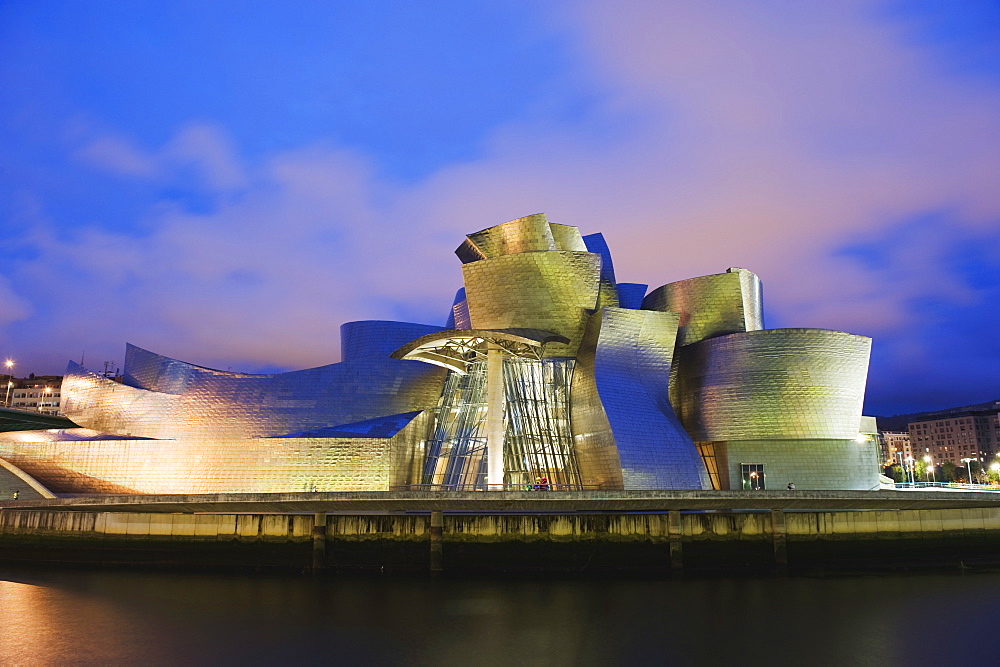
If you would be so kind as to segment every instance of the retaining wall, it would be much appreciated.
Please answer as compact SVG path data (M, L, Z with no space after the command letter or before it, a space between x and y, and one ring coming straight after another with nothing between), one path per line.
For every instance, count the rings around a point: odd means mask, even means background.
M674 512L634 514L414 514L352 515L184 514L9 510L0 511L0 561L67 563L129 564L166 567L268 567L292 569L489 570L740 570L800 568L853 569L1000 565L1000 508L976 509L810 512Z

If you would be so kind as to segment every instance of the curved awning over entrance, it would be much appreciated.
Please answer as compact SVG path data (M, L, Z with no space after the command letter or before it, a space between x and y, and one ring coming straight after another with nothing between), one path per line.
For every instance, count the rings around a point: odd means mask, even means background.
M569 339L553 332L526 328L513 328L493 330L451 330L433 333L414 340L404 345L391 354L393 358L403 360L415 360L441 366L465 375L469 363L483 356L491 345L513 356L540 359L545 345L551 342L569 344Z

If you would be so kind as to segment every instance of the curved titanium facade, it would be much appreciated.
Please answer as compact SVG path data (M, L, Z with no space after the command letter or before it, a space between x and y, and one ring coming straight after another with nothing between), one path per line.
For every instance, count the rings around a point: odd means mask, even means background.
M571 340L570 344L554 344L546 348L546 356L574 356L584 333L589 310L596 309L601 285L602 260L600 255L586 251L583 238L575 228L549 223L544 214L536 214L470 234L458 253L464 263L462 268L471 329L531 328L554 332Z
M342 362L299 371L258 375L213 370L128 346L122 383L70 364L62 389L63 410L81 428L0 434L0 457L56 493L175 493L382 490L424 483L440 487L523 488L543 478L560 488L675 489L782 487L793 480L799 488L869 488L878 483L875 447L857 438L871 340L838 332L807 329L763 330L760 279L744 268L672 283L646 293L646 285L617 283L610 250L602 234L581 235L577 228L550 222L537 213L470 234L456 251L462 262L464 288L455 296L447 327L383 321L351 322L341 328Z
M604 308L592 318L578 361L578 370L574 387L573 419L575 439L582 477L612 488L639 489L709 489L709 481L694 444L677 419L668 399L668 383L678 320L677 314L610 308Z
M718 472L715 484L722 489L783 488L792 481L798 488L867 490L878 486L878 456L873 445L858 442L871 339L840 332L810 329L775 329L733 334L705 340L679 349L673 390L684 426Z
M467 239L479 251L481 258L491 259L506 255L537 251L554 251L558 249L552 230L544 214L534 214L499 225L468 235Z
M343 362L352 362L364 359L380 358L384 359L396 349L413 339L444 330L442 327L401 322L373 320L344 323L340 328L341 344L341 358Z
M745 269L732 268L726 273L703 276L668 284L655 289L643 299L642 308L653 310L679 313L680 317L678 345L683 346L720 335L763 329L762 300L762 287L758 277Z
M472 329L471 322L464 286L458 290L453 303L452 310L447 320L446 329Z
M292 432L327 427L432 407L436 404L446 371L419 363L393 360L386 355L348 361L300 371L270 375L244 375L211 370L165 358L158 365L165 373L145 379L157 386L170 387L176 394L121 385L71 364L64 381L63 408L66 416L81 426L114 434L158 438L232 439L283 435ZM126 363L126 378L132 374ZM140 356L149 360L151 352Z
M177 440L129 439L94 436L84 429L71 429L48 437L32 437L36 432L0 434L0 457L10 461L56 493L263 493L317 491L381 491L410 483L427 424L425 413L418 413L389 437L341 434L337 437L243 438L199 440L187 438ZM84 431L83 437L74 432Z
M601 260L598 255L578 252L553 251L549 252L531 252L504 256L462 265L472 327L478 329L530 328L554 332L571 340L571 344L553 344L545 350L551 356L574 356L586 326L588 310L597 306Z
M616 287L618 295L619 307L631 309L640 309L649 285L633 283L617 283Z
M619 297L611 252L602 234L597 233L588 235L582 238L587 250L601 257L601 265L599 299L598 307L619 307Z
M677 387L680 402L677 407L683 423L695 441L767 439L777 436L787 438L854 438L858 435L871 345L871 339L840 332L810 329L772 329L736 334L710 339L679 349Z

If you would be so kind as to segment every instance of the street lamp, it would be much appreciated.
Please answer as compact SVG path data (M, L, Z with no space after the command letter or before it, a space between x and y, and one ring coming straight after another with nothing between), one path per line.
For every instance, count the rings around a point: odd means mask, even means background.
M42 394L40 394L40 398L38 406L38 411L41 413L44 406L42 401L46 396L51 400L52 387L45 386Z
M999 476L1000 476L1000 462L994 462L990 467L993 472Z
M7 389L4 406L9 407L10 391L13 386L12 369L14 365L14 361L9 358L5 360L4 364L7 371L8 378Z
M934 476L934 481L936 484L936 469L934 465L931 457L928 455L923 457L925 464L925 475L926 481L930 482L930 475L933 474Z
M972 483L971 470L971 462L976 459L970 458L962 458L961 460L966 463L968 476L968 482L971 486Z

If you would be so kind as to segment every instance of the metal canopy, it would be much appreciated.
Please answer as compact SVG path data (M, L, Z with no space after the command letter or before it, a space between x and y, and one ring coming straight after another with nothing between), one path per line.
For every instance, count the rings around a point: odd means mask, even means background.
M514 357L541 359L545 344L551 342L569 344L569 339L553 332L526 328L513 328L493 330L451 330L433 333L414 340L404 345L391 354L392 358L403 360L417 360L447 368L461 374L466 374L469 363L484 358L489 347L493 346Z

